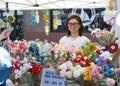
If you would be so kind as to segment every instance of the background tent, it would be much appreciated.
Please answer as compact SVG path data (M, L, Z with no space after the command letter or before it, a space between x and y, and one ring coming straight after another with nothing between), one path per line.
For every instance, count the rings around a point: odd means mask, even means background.
M105 7L107 0L0 0L0 9L5 10L22 10L37 9L56 9L71 8L98 8Z

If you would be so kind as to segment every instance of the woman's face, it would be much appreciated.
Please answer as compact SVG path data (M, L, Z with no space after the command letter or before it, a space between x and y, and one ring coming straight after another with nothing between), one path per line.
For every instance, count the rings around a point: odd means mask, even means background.
M78 32L80 27L80 26L79 22L75 19L71 19L68 23L68 28L71 33Z

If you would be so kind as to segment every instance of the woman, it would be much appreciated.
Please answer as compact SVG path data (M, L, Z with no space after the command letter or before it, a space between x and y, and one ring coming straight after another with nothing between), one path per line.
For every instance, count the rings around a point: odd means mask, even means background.
M70 16L67 22L67 26L66 24L67 28L67 32L68 31L67 35L62 37L59 41L59 45L60 43L63 47L63 45L68 45L72 46L81 47L85 45L91 41L87 38L87 37L82 35L82 32L84 28L81 20L79 16L75 15L71 15L73 16Z
M71 15L73 16L70 16L66 24L68 25L66 25L67 27L67 31L68 31L67 35L62 37L59 41L59 43L61 46L65 46L65 45L78 47L82 48L84 46L91 41L86 37L87 36L82 35L82 30L83 32L84 27L81 20L79 16L75 15ZM84 81L82 80L80 80L80 86L85 86L87 85L84 85Z

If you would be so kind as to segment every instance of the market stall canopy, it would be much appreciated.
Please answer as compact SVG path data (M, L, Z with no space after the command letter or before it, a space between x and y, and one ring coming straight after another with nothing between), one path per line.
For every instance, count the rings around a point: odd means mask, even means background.
M7 9L12 10L23 10L38 9L57 9L72 8L100 8L105 7L105 6L107 2L107 0L0 0L0 9L5 10L9 10Z

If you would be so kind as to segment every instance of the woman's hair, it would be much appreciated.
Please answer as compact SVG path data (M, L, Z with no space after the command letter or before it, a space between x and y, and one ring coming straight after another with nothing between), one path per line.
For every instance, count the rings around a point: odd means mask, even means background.
M82 36L82 32L84 28L84 26L83 25L80 17L76 15L73 15L69 17L66 24L67 31L67 35L70 36L71 34L71 33L68 29L68 22L72 19L76 19L79 23L81 26L79 29L79 36Z

